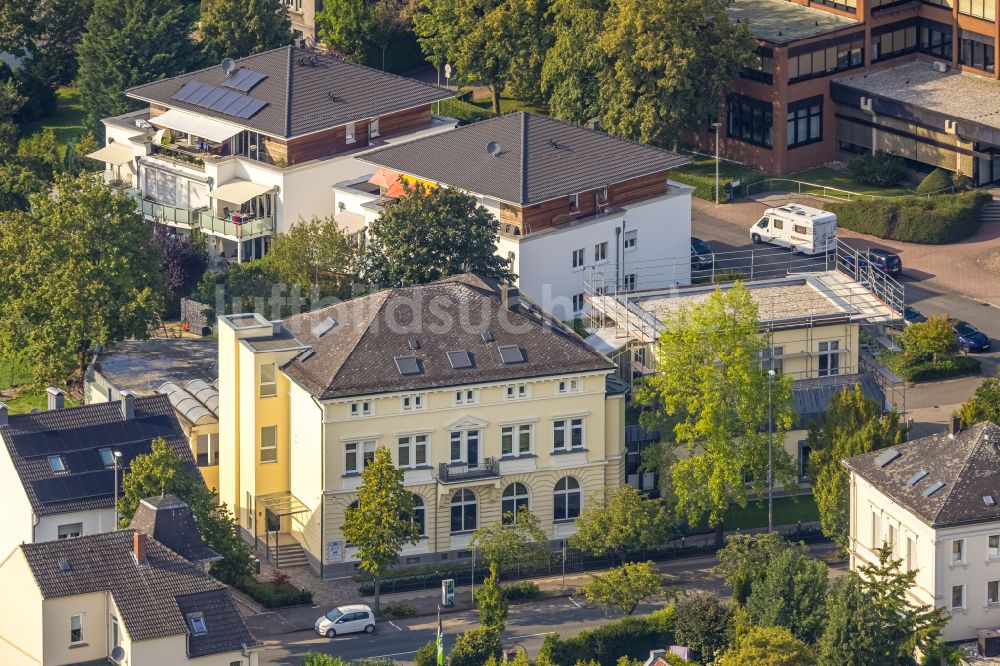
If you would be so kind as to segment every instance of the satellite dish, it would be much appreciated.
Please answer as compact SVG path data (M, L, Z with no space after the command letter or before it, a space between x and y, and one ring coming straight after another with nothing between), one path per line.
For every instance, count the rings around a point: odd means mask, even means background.
M496 157L500 155L501 149L498 143L494 141L490 141L487 145L487 151L490 156Z
M230 76L236 71L237 67L235 61L231 58L226 58L221 62L221 67L223 71L228 78Z
M120 646L115 646L112 650L110 656L113 661L120 663L124 659L125 653L124 649Z

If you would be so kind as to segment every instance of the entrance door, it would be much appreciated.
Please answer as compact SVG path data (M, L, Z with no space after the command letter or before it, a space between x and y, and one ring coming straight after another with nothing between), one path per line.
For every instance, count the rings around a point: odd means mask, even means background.
M269 509L265 510L266 531L275 533L280 532L281 526L281 521L280 517Z

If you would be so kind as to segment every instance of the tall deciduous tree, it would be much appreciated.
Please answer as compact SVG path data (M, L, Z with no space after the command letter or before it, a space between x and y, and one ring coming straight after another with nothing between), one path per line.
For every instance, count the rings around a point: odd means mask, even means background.
M498 574L496 564L490 564L490 575L484 579L482 586L475 593L475 600L480 619L480 625L494 630L498 633L502 633L505 625L508 613L508 603L503 589L498 583Z
M591 575L590 579L581 590L589 602L603 605L607 612L618 611L626 615L632 615L639 603L653 596L664 593L664 586L660 575L651 562L634 562L610 569L605 575Z
M458 41L455 51L455 62L460 79L469 82L481 82L491 90L493 113L500 115L500 98L510 79L511 68L515 57L515 48L512 31L515 15L508 0L460 0L459 7Z
M723 654L716 664L720 666L743 666L751 664L755 666L814 666L818 664L814 650L807 644L794 636L784 627L763 626L750 628L747 632L737 637L735 646Z
M378 613L380 602L380 582L385 573L398 562L399 555L404 545L416 543L419 537L419 528L413 520L413 496L403 485L403 471L394 467L389 449L380 446L375 452L373 460L362 470L362 481L357 493L358 507L346 509L342 529L346 539L356 547L360 567L372 575L374 584L374 608Z
M552 23L548 0L506 0L508 18L507 39L510 40L513 51L507 74L508 80L507 86L512 96L518 99L539 102L543 101L542 84L542 70L549 50L553 43ZM494 108L494 112L499 112L499 108Z
M332 218L321 219L314 217L309 221L300 220L286 232L273 237L267 258L277 277L283 283L296 286L314 301L327 296L347 297L353 281L352 265L356 258L356 243L341 230Z
M36 2L23 4L34 7L32 22L35 28L32 32L30 48L33 60L37 61L39 68L38 74L50 85L66 85L73 81L78 71L76 49L83 36L84 29L93 7L93 0L40 0Z
M86 366L91 348L131 337L146 338L148 324L163 301L162 254L150 245L148 223L136 213L132 199L116 193L88 175L75 178L62 175L55 179L53 191L32 195L30 211L9 214L0 227L0 317L0 354L22 353L34 363L36 381L62 380Z
M675 441L687 451L687 457L674 461L669 471L678 509L693 526L705 517L721 531L723 515L732 504L745 508L748 496L743 474L750 474L752 491L762 494L768 489L769 409L773 417L773 466L775 479L789 486L795 483L795 468L782 443L793 419L790 379L780 373L771 378L760 362L769 347L765 336L760 333L758 312L749 290L740 281L724 292L719 287L705 301L667 316L658 342L657 373L650 377L637 394L638 400L652 409L640 417L646 426L660 431L662 438Z
M105 117L120 114L137 107L138 102L129 102L123 94L125 89L139 84L180 74L197 62L197 52L190 39L191 25L183 4L178 0L94 0L93 10L87 22L86 31L78 46L79 72L78 83L89 126L96 131L101 129L100 120Z
M909 358L913 361L925 359L936 361L942 357L954 352L958 348L958 344L954 329L947 316L942 315L928 317L927 321L914 324L905 328L899 338L900 345Z
M537 517L527 508L522 508L517 512L516 519L508 514L503 522L482 527L473 534L471 544L482 556L487 563L499 573L510 570L515 564L529 568L545 563L548 559L548 538L540 527Z
M823 630L824 606L828 583L828 571L825 563L810 557L805 547L801 545L792 545L772 559L753 585L744 609L750 622L755 625L787 628L796 638L810 644L814 643Z
M463 0L422 0L417 13L413 17L414 32L422 51L430 62L440 69L445 63L455 60L460 33L460 8Z
M597 40L603 30L603 20L609 4L608 0L553 0L550 9L553 20L553 43L546 55L541 74L541 84L543 92L548 99L549 109L553 116L564 120L581 124L600 115L598 103L599 91L599 77L608 66L608 57Z
M741 606L747 602L755 582L761 579L770 563L786 550L802 547L787 541L777 532L753 535L743 534L736 534L728 536L726 546L717 552L719 563L715 570L722 574L726 585L732 589L735 603Z
M320 41L331 48L347 60L355 62L363 62L365 58L365 51L374 34L375 22L371 7L367 0L325 0L321 11L316 14L317 37Z
M592 503L577 520L577 531L570 539L570 546L597 555L612 553L622 559L631 551L635 551L664 543L671 534L672 523L664 508L657 500L645 498L633 487L627 485L613 492L603 504Z
M201 6L200 45L208 62L217 63L228 57L239 58L289 44L291 40L291 25L286 5L280 0L203 0Z
M848 546L849 508L849 476L840 462L844 459L897 444L904 440L905 430L895 410L883 414L880 406L862 393L860 384L851 389L846 389L835 396L822 418L811 426L807 438L810 448L809 471L813 484L813 493L819 510L821 527L824 534L846 550Z
M976 390L973 396L960 407L959 416L963 428L986 421L992 421L1000 424L1000 378L987 378Z
M429 283L452 275L470 272L507 281L514 279L509 260L496 255L496 244L499 237L499 221L473 197L457 189L444 187L428 188L418 184L403 195L397 203L388 205L382 215L371 224L366 248L362 260L362 275L371 282L392 286Z
M615 0L606 16L598 42L613 62L601 75L599 100L604 126L610 133L661 146L673 145L683 132L704 127L705 119L717 117L721 110L721 101L740 72L749 62L755 47L747 23L734 23L726 14L728 3L723 0L679 0L667 3L660 0Z
M718 599L715 595L705 592L695 592L682 595L674 605L675 635L677 643L695 649L704 661L709 662L726 650L732 641L732 608Z

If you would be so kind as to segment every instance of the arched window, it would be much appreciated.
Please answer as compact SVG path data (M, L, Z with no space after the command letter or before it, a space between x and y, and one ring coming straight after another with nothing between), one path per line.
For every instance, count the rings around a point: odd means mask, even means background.
M515 482L507 486L502 493L502 524L512 524L516 522L518 511L529 510L530 500L528 491L524 484Z
M579 517L581 510L581 494L579 482L574 477L564 477L557 482L554 491L554 520L557 521L574 519Z
M459 533L473 531L477 528L477 499L475 493L468 489L463 489L456 492L453 496L451 502L451 533Z
M411 522L415 524L418 528L418 532L419 536L426 536L426 514L424 501L419 495L413 494L413 511L410 517Z

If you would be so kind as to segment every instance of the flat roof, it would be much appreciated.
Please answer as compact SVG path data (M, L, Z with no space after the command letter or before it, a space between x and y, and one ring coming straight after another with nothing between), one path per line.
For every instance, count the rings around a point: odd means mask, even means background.
M849 310L835 302L807 281L803 280L794 282L771 284L755 284L751 282L745 283L758 308L760 321L765 322L817 315L849 314ZM647 297L638 296L636 300L641 307L662 321L678 310L706 302L715 289L715 284L709 288L693 290L691 294L682 291Z
M951 69L945 72L936 71L929 60L913 60L896 66L837 79L833 83L887 99L921 108L958 119L962 119L1000 130L1000 87L996 80Z
M756 39L777 44L784 44L860 24L858 20L797 4L788 0L733 0L728 4L727 12L732 20L750 23L752 36Z
M192 379L201 379L210 384L217 379L217 342L211 339L165 338L156 338L147 340L130 340L119 343L114 347L98 354L93 365L95 371L99 373L118 390L129 390L139 396L155 394L158 387L167 382L181 384Z

